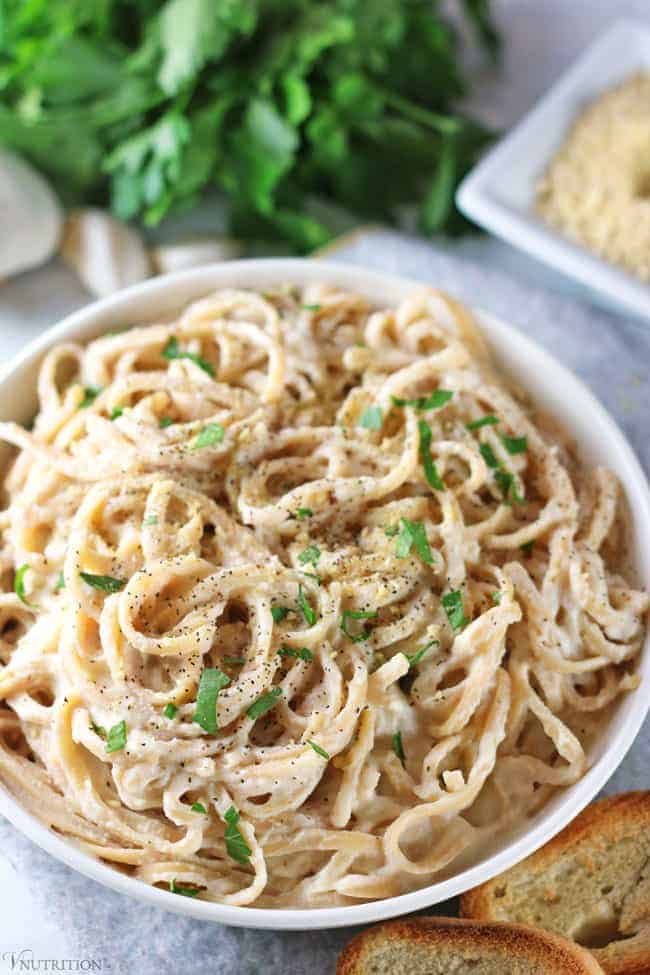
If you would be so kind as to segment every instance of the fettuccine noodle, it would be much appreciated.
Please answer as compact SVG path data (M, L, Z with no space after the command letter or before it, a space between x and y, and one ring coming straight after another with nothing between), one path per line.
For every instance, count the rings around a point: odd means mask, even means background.
M263 293L223 290L193 304L175 321L113 332L86 345L60 344L45 356L38 383L40 408L32 430L0 422L0 437L19 450L5 481L6 508L0 515L0 698L0 779L26 808L84 850L143 881L184 895L234 905L318 907L382 898L421 887L460 868L546 801L554 789L576 782L588 767L588 747L618 696L638 685L633 669L644 638L648 596L634 589L624 568L626 522L616 479L605 470L584 471L566 443L521 394L508 392L468 311L441 293L421 289L394 309L377 310L355 295L316 285Z

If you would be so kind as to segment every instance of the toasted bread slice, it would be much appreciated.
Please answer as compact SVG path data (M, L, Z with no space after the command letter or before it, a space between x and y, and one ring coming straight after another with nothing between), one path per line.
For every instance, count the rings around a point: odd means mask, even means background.
M493 923L484 924L463 920L433 917L408 919L391 922L371 928L356 936L339 957L336 975L602 975L602 969L589 952L557 935L528 926Z
M461 900L462 917L485 921L502 921L534 924L573 939L591 950L608 975L642 975L650 972L650 792L632 792L599 800L588 807L562 832L537 852L499 877L464 895Z

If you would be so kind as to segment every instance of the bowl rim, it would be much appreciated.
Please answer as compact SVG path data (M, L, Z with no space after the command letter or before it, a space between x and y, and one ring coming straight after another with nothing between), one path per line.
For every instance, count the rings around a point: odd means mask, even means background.
M278 930L326 929L378 921L431 907L490 879L522 860L556 835L591 801L620 763L640 729L650 706L644 685L650 678L650 634L640 657L641 687L627 695L620 706L623 717L615 734L581 780L564 793L557 793L556 807L543 815L539 823L478 863L452 876L415 891L379 900L344 906L302 909L238 907L180 897L123 874L75 846L74 842L57 835L21 806L0 782L0 812L20 831L48 853L92 880L151 905L190 917L234 926ZM0 403L11 383L18 384L50 347L63 339L89 340L110 328L110 319L126 316L137 322L148 320L138 311L156 299L170 311L218 287L244 287L259 288L281 283L326 283L353 290L374 299L378 305L397 300L413 290L426 286L423 282L344 264L296 258L270 258L227 262L183 271L146 281L74 312L33 341L0 371ZM626 495L635 507L635 521L645 549L650 550L650 494L644 473L632 449L618 426L580 379L524 334L492 315L472 307L480 326L486 331L489 343L498 335L512 348L512 358L527 357L554 377L554 384L572 404L573 412L584 411L606 440L608 454L617 459L616 469L626 468ZM179 300L178 291L188 293Z

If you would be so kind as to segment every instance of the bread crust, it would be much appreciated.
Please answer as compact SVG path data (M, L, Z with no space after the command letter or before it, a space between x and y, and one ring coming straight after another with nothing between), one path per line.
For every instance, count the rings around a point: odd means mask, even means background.
M434 951L460 949L483 949L498 961L498 957L517 957L523 962L540 966L551 975L602 975L603 970L593 956L586 950L558 935L531 926L496 922L481 923L465 919L434 917L419 917L388 922L366 930L355 937L339 956L335 975L364 975L369 970L365 966L373 951L383 945L392 943L425 946Z
M650 791L634 791L600 799L586 807L569 825L548 843L509 871L462 895L460 905L460 917L483 921L511 921L503 901L496 898L496 892L505 879L516 873L520 878L524 872L535 878L542 874L569 851L573 856L578 846L587 851L604 851L612 848L623 839L650 829ZM605 948L593 948L592 952L608 975L650 975L650 906L649 904L648 927L629 939L613 941Z

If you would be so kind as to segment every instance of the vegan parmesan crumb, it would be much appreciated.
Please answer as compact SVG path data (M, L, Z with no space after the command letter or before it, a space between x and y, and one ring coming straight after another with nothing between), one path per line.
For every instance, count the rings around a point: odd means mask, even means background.
M607 91L588 106L575 122L566 140L552 161L537 188L536 208L545 221L571 239L608 261L621 266L644 281L650 281L650 72L633 75L620 85Z

